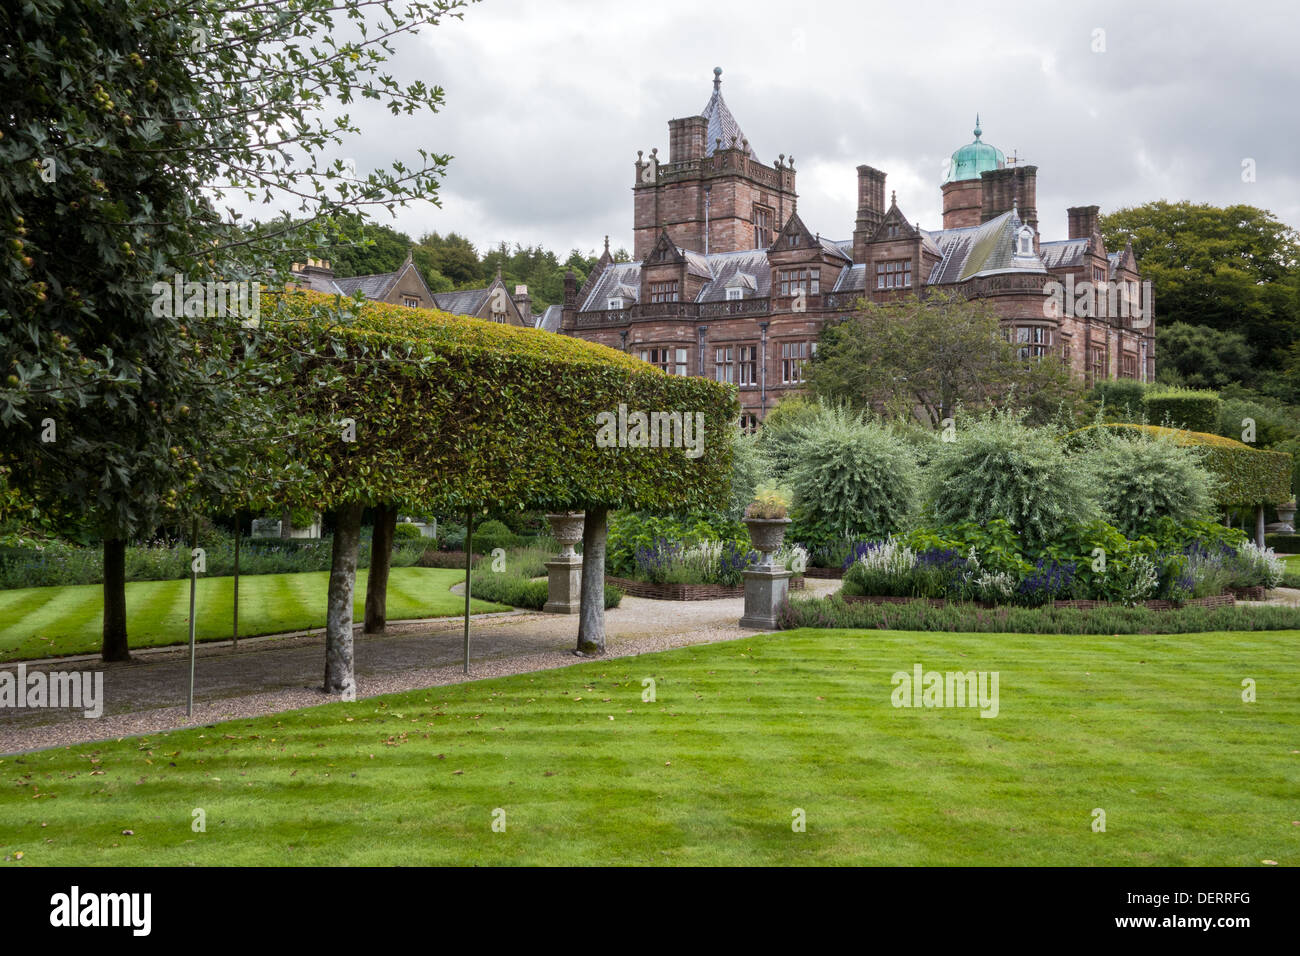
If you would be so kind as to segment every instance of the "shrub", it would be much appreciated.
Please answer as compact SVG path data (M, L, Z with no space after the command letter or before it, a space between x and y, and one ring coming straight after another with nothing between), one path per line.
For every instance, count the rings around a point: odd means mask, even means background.
M756 489L771 478L771 466L761 446L759 436L738 433L733 437L731 490L726 517L733 521L741 520L747 507L753 499Z
M925 476L924 516L943 525L969 520L980 523L1003 519L1034 549L1051 541L1072 523L1097 516L1098 510L1090 483L1049 429L1028 427L1012 412L995 412L957 426L956 441L941 443Z
M1300 554L1300 534L1265 534L1265 545L1279 553L1286 554Z
M852 412L838 408L823 410L816 423L816 439L802 442L790 476L795 498L793 537L806 544L819 547L848 533L865 538L882 538L900 529L916 506L919 484L919 471L911 448L903 439L882 425L864 420Z
M1092 388L1088 397L1103 407L1106 421L1118 421L1131 422L1138 421L1143 415L1143 398L1148 386L1136 380L1125 379L1099 381Z
M1254 449L1244 443L1212 434L1192 432L1151 425L1110 424L1086 426L1064 436L1064 443L1071 448L1084 447L1094 430L1103 429L1118 432L1128 431L1169 437L1174 443L1191 447L1199 453L1203 467L1216 478L1214 494L1216 503L1225 507L1283 502L1290 498L1293 460L1289 453Z
M784 605L779 616L779 626L784 629L807 627L986 633L1023 633L1081 635L1158 634L1233 631L1291 630L1300 628L1300 608L1275 606L1235 607L1185 607L1161 612L1144 607L1105 607L1096 609L999 607L987 610L971 604L954 603L936 607L922 601L900 604L847 603L837 595L821 598L793 598Z
M1093 429L1091 446L1080 457L1095 484L1102 513L1107 520L1127 536L1134 537L1146 533L1160 517L1203 518L1208 514L1213 501L1213 482L1194 449L1176 444L1167 434L1132 430Z
M516 545L516 537L504 523L498 520L488 520L474 530L473 539L473 547L477 552L488 553L497 548L508 549Z
M789 492L784 489L769 484L765 484L758 487L754 494L753 499L745 509L744 518L773 520L786 518L791 496Z
M1198 432L1211 433L1218 428L1222 401L1217 392L1173 387L1162 387L1148 390L1143 397L1143 406L1148 421L1153 424Z
M607 536L606 565L609 575L633 578L637 572L636 557L638 551L656 547L661 540L687 547L705 542L729 542L739 549L748 550L750 546L748 533L743 523L708 515L664 516L645 515L634 512L616 512L610 516Z
M394 534L394 541L413 540L420 540L423 536L420 530L414 524L402 522L395 525Z

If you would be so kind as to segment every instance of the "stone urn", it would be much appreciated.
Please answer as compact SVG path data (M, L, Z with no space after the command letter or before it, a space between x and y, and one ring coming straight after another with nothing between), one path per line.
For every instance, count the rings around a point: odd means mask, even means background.
M773 553L781 549L787 525L791 523L790 518L745 518L744 522L748 529L752 545L761 555L758 567L771 567Z
M550 514L546 516L552 530L552 535L561 546L559 557L564 558L576 557L575 547L582 539L585 516L583 512L569 512L571 513Z
M585 513L579 512L546 515L554 537L561 547L560 555L545 563L548 573L548 599L542 610L549 613L580 614L582 557L575 553L575 546L582 540Z
M1294 522L1297 506L1297 502L1293 500L1276 506L1280 526L1277 533L1294 533L1295 529Z

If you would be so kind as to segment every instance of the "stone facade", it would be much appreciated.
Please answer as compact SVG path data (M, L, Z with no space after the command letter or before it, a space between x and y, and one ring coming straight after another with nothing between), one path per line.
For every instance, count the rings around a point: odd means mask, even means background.
M634 263L615 263L606 250L581 289L569 275L558 330L632 353L674 374L702 375L738 385L746 426L758 423L781 397L803 389L804 366L814 353L821 326L849 314L862 298L877 302L938 288L990 301L1026 357L1060 356L1082 379L1154 379L1154 318L1128 314L1145 300L1132 249L1108 251L1098 231L1098 206L1070 208L1068 239L1043 243L1038 234L1035 166L1016 163L979 139L954 153L952 171L943 186L943 229L926 230L908 220L893 197L885 204L885 172L859 165L857 207L852 238L832 241L810 231L798 215L794 158L781 155L771 166L761 163L720 95L721 70L715 70L713 95L701 116L669 120L669 161L639 151L633 172ZM1106 284L1098 296L1087 296L1093 282Z

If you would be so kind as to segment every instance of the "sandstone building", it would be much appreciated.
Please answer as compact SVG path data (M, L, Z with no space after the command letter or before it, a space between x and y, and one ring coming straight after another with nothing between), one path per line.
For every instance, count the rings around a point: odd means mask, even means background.
M868 165L858 166L857 206L851 238L832 240L810 230L798 214L795 160L782 154L768 166L759 159L721 96L721 68L714 70L713 93L701 115L669 120L668 157L638 151L633 172L634 262L614 263L607 248L581 289L569 274L563 306L546 310L539 326L623 349L674 374L707 376L739 386L745 426L757 424L783 395L800 389L822 325L848 314L863 297L876 302L941 288L991 302L1026 359L1057 356L1088 381L1121 377L1154 380L1154 324L1151 314L1136 318L1141 280L1131 246L1109 252L1099 232L1097 205L1068 209L1068 239L1044 243L1039 237L1035 166L1020 164L983 140L977 117L973 141L954 152L942 190L943 228L928 231L908 219L892 195L886 203L886 173ZM1105 283L1110 292L1093 298L1056 295L1065 308L1044 308L1054 289L1087 290L1085 283Z

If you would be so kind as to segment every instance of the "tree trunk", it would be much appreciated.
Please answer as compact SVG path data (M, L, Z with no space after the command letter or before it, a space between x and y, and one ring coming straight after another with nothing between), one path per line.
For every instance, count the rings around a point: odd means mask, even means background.
M370 564L366 594L364 618L364 632L368 634L385 632L386 627L386 595L391 562L391 553L394 541L397 510L396 506L380 505L375 510Z
M291 532L292 528L291 517L292 513L290 509L284 509L281 514L280 531L280 539L287 539L291 538Z
M357 556L363 507L360 503L343 504L338 510L332 548L332 563L329 581L326 634L326 661L324 687L325 693L338 693L349 699L355 699L355 683L353 649L353 609Z
M104 542L102 660L110 662L130 660L128 641L125 594L125 557L126 541L122 538L107 538Z
M604 583L607 519L607 508L587 508L585 514L583 536L583 557L577 651L584 655L593 656L604 655L605 649Z

